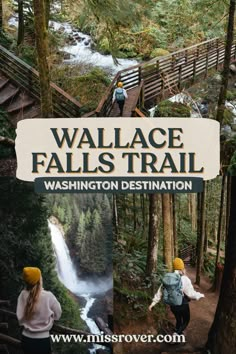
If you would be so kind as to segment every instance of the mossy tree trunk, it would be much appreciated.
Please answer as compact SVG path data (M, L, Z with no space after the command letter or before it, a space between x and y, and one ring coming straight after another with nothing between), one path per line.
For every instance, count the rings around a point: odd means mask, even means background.
M52 98L50 84L50 78L49 67L47 59L48 53L48 34L46 26L46 17L45 4L43 0L39 1L37 0L33 0L34 15L35 31L36 44L38 60L38 64L40 84L41 104L41 111L42 117L47 118L52 116L53 109L52 108Z
M207 348L210 350L211 354L215 354L236 353L236 296L235 298L236 290L236 236L236 177L232 177L231 190L230 216L226 250L225 263L223 276L219 300L213 323L208 336Z
M222 76L222 81L219 98L218 102L218 106L216 119L222 124L223 122L225 106L226 97L228 85L228 82L230 70L229 65L230 67L231 55L231 48L233 43L234 29L234 16L235 12L236 0L230 0L229 16L228 23L227 35L225 53L224 66Z
M202 267L203 267L204 255L203 253L204 249L205 229L205 183L203 180L203 192L198 194L198 216L197 237L197 253L196 274L196 284L200 286L200 282Z
M45 13L46 27L48 30L49 25L50 11L50 0L44 0L45 4Z
M178 241L177 236L176 219L176 195L174 194L171 195L172 199L172 211L173 229L173 252L174 252L173 256L176 257L178 256Z
M220 201L219 218L217 236L217 248L215 264L215 275L214 279L213 290L216 290L217 278L217 270L218 264L220 261L220 249L222 238L222 227L224 214L223 211L224 207L225 191L225 183L226 177L225 172L222 177L221 194Z
M157 194L150 194L149 197L149 224L148 245L147 255L146 268L146 273L149 277L150 276L157 271L157 261L158 249L159 231L159 227L158 216L160 212L159 209L159 195Z
M113 194L113 222L115 234L116 241L118 238L118 233L119 227L118 218L117 201L117 195L115 194Z
M173 244L172 239L173 241L173 231L172 218L171 199L171 195L167 193L163 194L162 195L162 205L163 225L163 231L164 231L163 235L163 240L164 262L167 267L167 268L170 272L172 269L172 259L173 249L172 251Z
M23 0L18 0L18 19L19 17L18 26L18 31L17 42L17 46L19 46L23 43L24 39L24 13L23 4Z

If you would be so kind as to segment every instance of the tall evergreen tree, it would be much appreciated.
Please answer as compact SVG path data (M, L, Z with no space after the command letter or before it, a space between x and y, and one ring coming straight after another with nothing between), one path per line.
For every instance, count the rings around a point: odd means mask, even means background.
M228 22L227 37L226 41L225 54L224 63L224 67L222 75L222 81L219 98L218 102L218 106L216 119L222 124L224 116L225 104L229 78L230 68L229 69L231 58L231 50L233 42L234 30L234 18L235 12L236 0L230 0L230 4Z
M231 192L230 215L229 225L226 250L224 271L223 276L219 300L213 323L209 333L207 347L211 352L213 354L219 354L232 353L236 352L236 334L235 330L236 316L236 300L235 296L236 290L236 238L235 236L236 232L236 176L232 177Z
M43 1L33 0L34 18L35 30L35 34L37 54L39 74L40 85L41 107L41 113L43 118L48 118L53 116L52 97L50 83L50 76L49 67L47 59L48 55L48 35L46 23L46 15L45 2Z

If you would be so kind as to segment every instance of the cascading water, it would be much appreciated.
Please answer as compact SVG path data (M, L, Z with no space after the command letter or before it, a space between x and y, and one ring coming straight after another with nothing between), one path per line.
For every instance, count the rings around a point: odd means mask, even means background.
M134 59L126 59L118 58L118 65L115 64L113 59L111 55L106 55L102 54L91 48L92 37L79 31L73 31L72 26L68 23L62 23L54 21L50 21L50 28L56 32L61 29L64 34L72 36L74 39L74 44L68 44L61 49L62 52L66 52L70 57L70 59L65 59L64 62L68 64L73 64L75 65L81 63L90 64L96 67L100 67L108 71L110 74L115 75L119 71L128 68L137 64L137 61ZM9 26L18 27L18 15L16 14L9 18L8 22Z
M53 246L56 257L57 265L56 264L58 277L65 287L66 287L73 293L78 296L83 297L86 301L85 305L81 312L81 317L86 323L92 334L99 334L100 332L95 322L90 318L88 316L89 311L93 304L94 303L96 294L101 294L112 288L112 279L108 278L104 280L88 281L81 280L78 276L70 255L69 250L66 243L62 233L58 226L49 221L48 222ZM93 349L90 350L90 354L95 353L95 345Z

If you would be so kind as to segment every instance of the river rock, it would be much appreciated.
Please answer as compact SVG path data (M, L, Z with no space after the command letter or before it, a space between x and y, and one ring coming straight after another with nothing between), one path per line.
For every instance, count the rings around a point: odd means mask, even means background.
M235 75L236 71L236 65L235 64L231 64L229 67L231 72L233 72Z
M63 59L65 60L69 60L71 57L70 53L66 52L64 52L63 55Z
M81 41L82 40L79 34L75 34L77 35L74 35L74 37L76 40Z
M63 33L65 31L65 27L64 26L60 26L58 30L59 32Z
M88 316L89 317L93 318L97 317L101 317L105 322L106 324L108 321L108 316L109 314L113 314L113 291L114 290L110 289L105 294L101 296L97 296L97 297L94 303L89 311Z
M85 42L84 40L84 45L87 46L91 43L89 42L91 41L87 40Z

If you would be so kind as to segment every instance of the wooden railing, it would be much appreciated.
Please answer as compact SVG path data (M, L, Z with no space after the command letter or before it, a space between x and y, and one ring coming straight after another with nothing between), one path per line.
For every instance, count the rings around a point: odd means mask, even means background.
M143 104L155 99L156 102L168 96L181 89L183 82L190 81L195 82L197 76L204 74L207 76L210 69L214 68L217 70L224 61L225 49L225 41L215 38L187 48L177 51L166 56L160 57L139 65L134 66L119 72L117 74L108 88L104 96L96 109L96 116L109 116L112 108L112 95L117 82L122 81L125 89L129 90L138 86L143 82L142 101ZM231 58L236 59L236 45L234 40L231 51ZM137 99L137 109L140 101L140 95Z
M179 254L180 258L184 260L185 265L191 265L195 263L196 252L196 248L194 246L190 245L188 246L187 246L181 250L180 249Z
M51 332L60 334L77 335L83 335L85 340L89 336L94 336L94 343L101 344L101 345L106 347L111 348L111 343L105 343L107 342L101 343L100 341L96 340L97 336L87 332L62 326L63 325L54 324L52 328ZM18 349L20 354L21 352L22 354L21 347L21 342L17 339L10 336L9 335L4 333L0 333L0 343L8 345ZM16 315L14 312L4 309L0 309L0 314L4 321L4 322L8 323L9 319L13 319L17 320ZM106 329L103 328L104 333L110 335L114 334L110 330L106 328ZM101 318L99 321L102 322Z
M0 45L0 68L2 72L19 86L22 87L38 100L40 100L40 94L39 73L33 68L17 57L9 51ZM80 117L80 110L81 106L79 102L53 83L51 83L53 109L54 117Z

